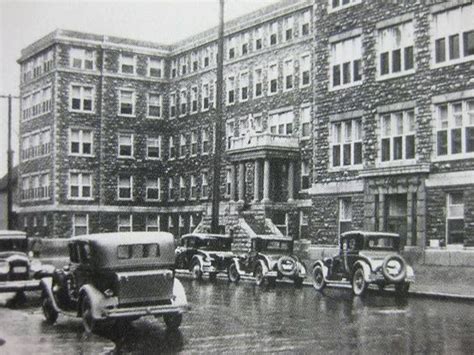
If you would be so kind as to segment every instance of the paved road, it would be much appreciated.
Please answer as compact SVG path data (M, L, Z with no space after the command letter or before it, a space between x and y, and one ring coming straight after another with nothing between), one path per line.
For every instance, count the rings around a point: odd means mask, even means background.
M197 282L181 276L193 309L185 316L180 332L167 333L161 320L146 318L135 322L120 334L105 331L99 335L114 342L118 353L247 353L251 352L316 353L352 354L357 353L390 353L471 354L474 347L474 306L470 303L423 299L398 299L392 294L382 294L372 293L363 298L354 298L350 290L328 288L323 295L308 287L296 290L292 284L278 284L275 288L263 289L246 282L235 285L219 278L214 285L208 281ZM25 330L33 324L36 339L41 335L44 339L43 349L54 349L58 347L69 349L68 353L89 353L87 346L93 346L101 352L110 350L106 342L102 344L99 337L84 338L80 321L61 317L55 327L48 326L39 321L42 313L38 308L30 307L17 311L23 319ZM16 342L28 342L30 334L18 334ZM2 323L5 315L12 311L0 307ZM68 341L74 346L67 348ZM7 338L7 344L13 340Z

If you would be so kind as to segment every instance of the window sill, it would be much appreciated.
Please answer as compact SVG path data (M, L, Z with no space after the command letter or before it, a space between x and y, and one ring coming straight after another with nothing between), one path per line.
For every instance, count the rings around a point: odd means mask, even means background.
M119 156L121 155L117 156L117 158L121 159L134 160L135 160L135 157L131 156Z
M392 73L383 75L377 74L376 79L377 82L380 82L392 79L401 78L415 74L415 69L411 69L406 71L405 71L395 74Z
M74 113L89 114L95 114L95 111L94 110L90 111L84 110L78 110L70 108L69 111L70 112ZM36 118L41 116L42 115L39 115L31 117L32 118Z
M161 161L161 157L156 158L152 157L148 157L144 160L157 161Z
M121 117L136 118L136 115L134 114L123 114L119 113L117 114L120 118Z
M311 83L307 83L309 84L303 84L305 85L302 84L298 87L301 89L306 88L311 86Z
M341 90L350 88L360 86L362 83L362 81L363 80L352 83L343 85L340 85L336 87L334 87L331 85L328 91L331 92L333 92Z
M448 60L441 63L433 63L433 60L432 58L431 69L436 69L448 66L462 64L467 62L474 61L474 55L473 55L453 60ZM433 58L433 54L432 57Z
M94 158L95 158L95 155L93 154L87 154L73 153L69 153L69 156L76 157Z
M163 120L163 117L159 116L151 116L147 115L146 118L146 119L159 120Z
M460 153L455 155L437 156L433 157L432 162L446 162L459 160L468 159L473 159L474 157L474 152L469 152L471 153Z
M337 172L351 171L355 171L362 170L363 168L363 164L358 164L360 165L351 165L340 167L332 167L328 168L328 172L332 173Z
M68 200L75 201L93 201L94 199L93 197L89 198L75 197L68 196Z

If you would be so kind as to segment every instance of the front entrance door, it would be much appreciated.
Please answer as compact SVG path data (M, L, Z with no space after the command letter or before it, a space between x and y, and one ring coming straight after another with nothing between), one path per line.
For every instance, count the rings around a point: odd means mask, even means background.
M399 234L401 238L401 246L406 246L407 230L407 194L390 194L386 196L385 200L384 219L384 231L391 232Z

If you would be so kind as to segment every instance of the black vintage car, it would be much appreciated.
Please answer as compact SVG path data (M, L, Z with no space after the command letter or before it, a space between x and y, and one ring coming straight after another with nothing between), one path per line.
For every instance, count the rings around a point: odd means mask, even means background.
M52 277L42 279L42 309L47 322L54 323L60 313L82 318L85 330L92 333L98 325L112 324L106 321L119 321L121 325L144 316L163 317L166 325L169 329L178 329L182 320L182 314L189 309L184 289L179 280L174 277L174 238L172 234L164 232L128 232L126 233L110 233L87 235L72 238L69 244L70 264L54 273Z
M342 234L339 239L339 253L333 257L316 261L313 266L313 287L320 292L327 284L351 284L354 295L362 295L370 284L376 284L380 290L389 285L393 285L398 293L407 294L410 285L414 280L414 271L406 262L400 254L400 238L398 234L380 232L350 231Z
M233 282L239 281L241 275L253 275L258 286L264 285L266 281L270 285L274 285L276 280L286 278L293 280L294 284L298 287L302 286L306 273L306 269L303 263L299 261L298 257L293 254L293 239L286 237L261 235L251 239L251 249L249 254L236 258L229 268L229 280Z
M40 281L41 277L51 275L54 270L54 266L42 264L38 259L30 257L28 251L28 239L25 232L9 230L0 230L0 292L16 292L18 299L24 300L24 291L36 290L40 288Z
M235 256L231 250L232 238L226 235L205 233L193 233L181 236L180 244L176 249L176 268L190 270L194 279L202 279L203 274L207 273L211 281L215 280L218 273L227 273L229 266L232 262Z

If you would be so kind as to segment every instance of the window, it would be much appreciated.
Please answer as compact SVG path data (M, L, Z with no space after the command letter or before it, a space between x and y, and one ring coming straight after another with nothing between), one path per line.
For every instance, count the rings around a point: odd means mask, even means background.
M361 3L361 0L329 0L330 8L330 9L334 11L351 6L356 4Z
M453 192L447 194L447 226L446 230L447 244L463 244L465 235L464 224L464 199L463 192Z
M248 100L248 94L249 80L249 76L248 72L244 72L240 74L240 78L239 82L240 88L240 100L243 102Z
M305 87L309 85L310 85L311 78L310 74L311 66L311 58L310 54L306 54L302 56L301 55L300 66L300 79L299 77L301 87Z
M278 89L278 63L274 63L269 65L268 71L269 91L269 95L277 93Z
M88 155L88 156L92 155L92 151L93 135L92 130L82 129L70 129L70 154L73 155Z
M232 200L231 192L232 194L232 173L231 169L227 169L226 174L226 195L230 197Z
M241 36L241 54L244 55L248 54L248 49L249 43L248 45L249 39L249 34L247 33L243 33Z
M305 160L304 159L301 163L301 189L306 189L310 188L310 169L309 162Z
M132 199L133 183L133 177L129 175L120 175L118 178L118 199L121 200L130 200Z
M185 227L185 220L184 216L180 214L178 217L178 225L180 230L179 234L181 234L181 232Z
M170 135L169 142L169 159L171 160L175 158L176 154L174 140L175 139L171 136Z
M70 172L69 181L69 199L88 199L92 198L92 173Z
M301 25L301 35L304 36L308 35L310 32L310 25L311 15L310 11L306 11L302 14Z
M174 78L177 76L177 64L176 60L173 60L171 63L171 77Z
M158 215L149 215L147 216L146 225L146 230L147 232L151 232L160 231L160 216Z
M270 28L269 29L270 33L269 42L271 46L274 45L276 45L278 42L278 23L276 22L274 22L270 24Z
M160 159L161 157L161 136L157 136L159 137L147 137L147 158L156 159Z
M331 124L332 134L331 148L332 152L332 166L334 167L353 166L362 164L362 123L361 118L333 123Z
M202 130L202 141L201 139L202 147L202 154L208 154L209 152L209 128L208 130L207 128Z
M293 17L289 17L284 20L284 37L285 41L289 41L292 40L293 36L293 23L294 25Z
M192 233L194 230L196 226L196 219L194 215L192 214L190 214L189 229L189 233Z
M162 97L160 94L154 93L149 93L148 96L148 109L147 116L153 118L159 118L161 117Z
M208 176L208 172L202 172L201 179L201 198L203 199L207 199L209 196Z
M474 99L447 103L436 106L437 146L437 154L439 157L460 155L468 153L474 153Z
M136 56L132 55L121 54L120 57L120 72L126 74L135 74L135 57Z
M132 231L132 215L130 214L121 214L119 215L118 216L118 232L128 232Z
M43 68L44 72L49 72L53 67L54 62L53 61L53 51L51 50L47 52L46 52L43 57Z
M196 86L191 88L191 111L192 113L196 113L198 110L198 89Z
M230 37L227 41L227 45L228 51L227 49L228 55L228 59L232 59L235 58L235 39L234 37Z
M179 63L180 61L181 67L181 75L183 76L187 74L187 58L180 58Z
M192 199L196 199L197 197L197 192L196 179L195 175L191 175L190 180L190 198Z
M182 89L180 93L180 116L182 116L186 114L187 112L187 93L185 89Z
M185 181L184 177L180 176L179 181L179 198L182 200L186 198L186 188Z
M256 69L255 68L254 75L254 79L253 77L254 83L254 96L257 98L262 96L263 92L263 82L262 69L260 68Z
M239 119L239 131L241 136L247 136L249 133L249 120L248 116L244 116L244 117Z
M88 224L89 226L88 214L74 214L73 217L73 236L85 235L89 234L89 229Z
M226 124L226 137L227 145L226 143L227 149L231 149L232 145L232 140L234 136L234 122L232 121L228 121Z
M168 180L168 200L170 201L174 199L174 182L172 177L169 177Z
M415 159L415 118L413 110L384 114L381 117L381 161L385 162L389 161Z
M339 201L339 233L343 233L352 229L351 227L352 219L352 202L351 198L345 197L347 198L340 198Z
M172 215L169 215L168 218L168 231L170 231L173 227L174 229L175 224L174 223L174 219Z
M235 78L232 76L227 78L227 104L229 105L234 104L235 100Z
M254 48L255 50L259 50L262 49L263 45L262 39L263 37L262 32L262 27L259 27L255 29L254 36Z
M350 86L358 83L362 81L362 76L361 59L362 55L361 36L350 38L351 39L344 40L331 44L330 59L331 75L330 73L331 79L332 87L337 88Z
M202 54L203 58L203 62L204 68L206 68L210 66L210 49L209 47L205 49Z
M72 48L70 50L70 66L74 68L78 69L95 70L95 51L86 49Z
M184 134L181 134L180 137L180 150L179 154L181 158L185 157L186 153L186 138Z
M199 67L199 63L197 54L198 53L194 52L191 54L192 70L194 72L198 71Z
M191 139L190 148L191 156L195 156L197 155L198 141L197 136L198 136L196 131L192 131L191 134Z
M309 138L311 135L311 108L312 107L308 106L307 107L303 107L301 110L300 122L301 128L300 127L301 137L304 138Z
M474 18L474 5L470 4L471 5L458 7L450 10L438 13L433 15L432 28L434 47L434 51L433 56L435 64L451 64L474 59L474 23L471 18Z
M22 178L21 195L21 199L23 200L27 200L31 198L30 195L30 177L28 176L23 176Z
M210 100L210 92L209 83L206 83L202 84L202 111L206 111L209 109L210 105L209 98Z
M171 93L170 96L170 110L169 114L171 118L174 118L176 115L176 95L175 93Z
M118 156L121 157L133 157L133 134L128 134L122 133L124 134L119 134L118 138L119 144L119 152Z
M394 75L406 73L414 68L414 55L413 51L414 39L414 33L413 22L411 21L405 23L382 29L378 31L377 43L379 60L378 74L382 77L386 75Z
M163 69L163 61L160 59L153 58L149 58L148 65L148 75L151 77L161 78L162 77Z
M285 91L290 90L293 88L294 82L294 75L293 77L294 71L293 60L289 59L290 60L285 60L283 69L284 81L284 89Z
M275 134L282 135L291 135L293 132L293 127L294 115L293 111L282 112L273 114L269 114L268 122L268 126L271 134Z
M135 94L133 90L130 90L122 89L120 90L119 91L119 113L120 115L124 115L133 116L134 114L134 104Z
M71 85L71 94L70 109L71 111L88 112L93 112L93 86L89 86Z
M50 188L49 173L43 173L39 175L40 179L40 188L38 196L38 198L49 198L50 196Z
M160 200L160 192L161 188L160 183L160 178L147 178L146 189L146 199L149 200L156 201Z
M52 107L52 100L51 87L47 87L42 89L42 100L41 107L42 105L41 113L43 113L50 112Z

